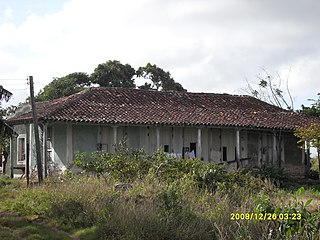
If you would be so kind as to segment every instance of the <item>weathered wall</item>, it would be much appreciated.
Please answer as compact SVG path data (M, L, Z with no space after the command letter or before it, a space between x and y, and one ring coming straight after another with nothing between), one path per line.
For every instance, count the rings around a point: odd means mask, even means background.
M284 145L285 159L283 165L283 167L290 175L299 177L303 177L305 173L305 167L303 150L298 147L297 143L298 139L292 134L286 133L283 136Z
M74 158L77 152L84 152L91 153L98 150L97 145L98 129L98 125L78 125L74 124L73 126L72 124L72 134L73 154Z
M66 129L66 124L55 124L52 129L53 133L53 141L52 145L53 149L53 161L56 166L61 168L62 167L66 165L66 144L67 146L66 137L67 136Z
M196 146L196 157L203 159L206 162L213 162L218 163L223 162L223 149L225 149L225 156L228 162L236 159L236 129L228 128L221 129L205 127L201 128L201 156L199 156L198 128L192 127L119 126L56 123L52 125L52 136L53 162L60 168L68 165L68 156L72 159L77 152L85 152L90 153L99 149L111 152L114 151L114 144L124 139L127 141L127 146L131 148L143 148L146 152L151 153L157 150L158 148L164 150L164 146L168 145L168 152L182 155L183 147L187 147ZM259 131L242 129L240 132L240 158L251 158L250 161L243 162L242 166L262 166L263 164L272 165L279 164L279 156L276 152L280 145L281 157L280 161L283 167L293 174L304 174L304 165L302 151L296 146L297 139L290 133L283 133L282 137L283 141L279 144L276 137L278 133L270 131ZM34 166L36 162L35 155L34 133L33 128L29 128L31 147L30 155L31 165ZM13 161L16 166L17 160L17 148L16 139L14 139L13 152ZM24 134L26 130L25 125L18 125L14 127L17 133ZM42 130L40 129L41 149L42 147ZM234 169L237 164L231 164L229 168Z

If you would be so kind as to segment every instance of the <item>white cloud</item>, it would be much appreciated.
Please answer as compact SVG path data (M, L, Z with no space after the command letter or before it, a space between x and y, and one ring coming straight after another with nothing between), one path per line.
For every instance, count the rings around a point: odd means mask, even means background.
M7 7L4 12L5 18L6 19L10 19L12 16L12 9L9 7Z
M90 74L98 64L110 60L116 59L136 67L152 62L170 71L173 77L190 91L230 92L234 93L246 84L245 79L254 79L261 66L276 72L292 67L290 84L297 100L302 101L318 91L314 87L318 80L320 32L317 24L320 20L320 16L317 13L320 7L316 0L303 1L257 1L247 0L243 1L229 0L224 1L212 0L173 0L169 1L151 0L132 1L128 0L111 1L93 0L71 0L66 2L61 10L45 14L30 13L21 24L16 25L9 21L0 24L0 40L1 69L0 78L4 76L25 77L32 74L38 82L47 83L54 77L62 76L75 71L86 71ZM37 91L44 85L39 85L35 87Z

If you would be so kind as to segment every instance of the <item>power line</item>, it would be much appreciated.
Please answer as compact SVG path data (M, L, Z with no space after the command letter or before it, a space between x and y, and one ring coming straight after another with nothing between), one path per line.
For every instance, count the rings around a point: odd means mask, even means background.
M46 84L38 82L34 82L37 84L41 84L40 85L46 86Z
M28 83L7 83L9 84L4 84L4 86L20 86Z
M10 89L10 91L24 91L29 89L26 88L24 89Z
M25 81L28 79L0 79L0 81Z

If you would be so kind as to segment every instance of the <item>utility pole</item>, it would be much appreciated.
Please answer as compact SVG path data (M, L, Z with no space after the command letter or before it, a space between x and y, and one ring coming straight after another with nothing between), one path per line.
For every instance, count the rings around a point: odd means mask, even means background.
M36 158L38 174L38 180L39 184L42 182L43 178L43 174L41 157L40 146L39 132L38 127L38 122L36 109L34 95L34 91L33 76L29 76L30 92L30 100L32 108L33 119L34 129L35 138L36 152Z

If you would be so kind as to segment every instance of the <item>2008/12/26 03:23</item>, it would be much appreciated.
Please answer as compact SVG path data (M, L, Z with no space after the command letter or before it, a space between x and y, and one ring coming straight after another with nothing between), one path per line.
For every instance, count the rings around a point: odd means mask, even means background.
M230 216L230 220L256 220L261 221L284 220L291 220L298 221L302 219L302 217L301 213L231 213Z

